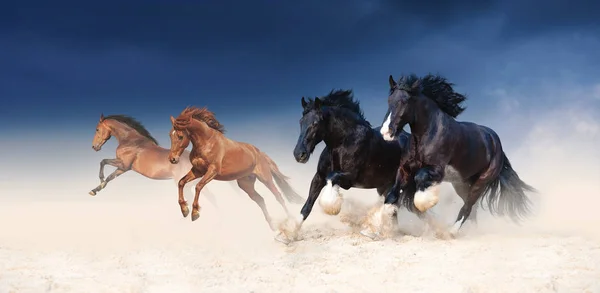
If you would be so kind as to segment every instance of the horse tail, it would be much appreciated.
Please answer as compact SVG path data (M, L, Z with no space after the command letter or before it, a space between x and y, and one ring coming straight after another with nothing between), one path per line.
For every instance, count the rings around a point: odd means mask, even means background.
M487 185L483 193L487 195L487 206L491 214L500 216L507 215L516 223L530 214L531 210L531 202L525 192L537 192L536 189L521 180L511 164L503 150L502 155L495 158L493 164L501 168L497 173L496 178Z
M290 203L299 204L304 203L305 199L298 194L291 186L288 181L289 177L286 176L281 172L276 164L270 157L263 153L263 155L269 164L270 170L276 183L280 188L282 190L283 194L287 199Z

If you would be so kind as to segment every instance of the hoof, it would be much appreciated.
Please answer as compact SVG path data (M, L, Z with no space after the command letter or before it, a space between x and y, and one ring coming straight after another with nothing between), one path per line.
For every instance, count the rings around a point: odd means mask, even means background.
M181 206L181 211L184 218L186 218L189 214L189 208L187 206L183 206L182 208Z
M361 231L360 230L360 234L372 240L377 240L379 239L379 235L378 234L373 232L369 229L365 229Z
M89 195L94 196L96 195L96 191L93 190L89 192Z
M286 245L289 245L292 241L286 237L283 233L279 233L273 238L277 241Z
M192 212L191 220L194 221L196 221L199 217L200 216L199 212L193 211L195 212Z

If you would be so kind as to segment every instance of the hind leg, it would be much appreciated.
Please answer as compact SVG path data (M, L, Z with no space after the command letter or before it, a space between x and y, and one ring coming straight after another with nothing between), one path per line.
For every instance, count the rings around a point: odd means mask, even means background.
M286 204L280 192L277 188L272 180L265 182L261 181L274 195L277 201L283 208L287 216L288 213L289 214Z
M237 180L239 186L243 191L247 193L250 198L260 207L263 213L265 219L269 225L272 230L276 230L271 221L271 218L267 210L263 197L255 191L254 185L256 181L256 175L249 175L251 176L244 177Z
M289 214L286 204L283 198L281 193L276 186L273 180L273 175L269 176L270 174L265 175L260 173L256 174L255 173L256 178L268 188L274 195L277 201L283 208L287 216L287 214Z
M474 183L469 190L468 197L464 199L464 204L459 213L455 222L449 231L451 237L456 237L465 221L470 217L473 211L473 207L482 194L485 189L486 185L489 181L487 177L482 175ZM472 214L475 215L475 213Z
M467 182L453 182L451 183L456 192L461 198L463 201L463 203L466 203L468 199L471 187L471 185ZM476 224L477 218L477 209L476 207L471 210L471 213L468 219L472 222Z

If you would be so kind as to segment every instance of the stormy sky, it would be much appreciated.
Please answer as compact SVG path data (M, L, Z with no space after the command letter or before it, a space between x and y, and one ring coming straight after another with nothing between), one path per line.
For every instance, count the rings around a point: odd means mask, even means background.
M100 114L130 114L148 125L168 124L168 115L176 115L187 105L208 106L225 125L257 118L296 126L301 111L299 99L303 96L323 95L333 88L353 88L369 119L377 125L386 113L387 75L438 73L444 75L469 97L467 110L460 119L491 122L488 113L526 116L541 110L551 110L571 100L587 109L600 110L600 23L596 13L600 8L597 1L471 0L464 1L318 0L293 1L239 0L201 1L112 0L98 1L24 1L1 4L0 17L0 131L24 133L46 127L59 131L93 128Z

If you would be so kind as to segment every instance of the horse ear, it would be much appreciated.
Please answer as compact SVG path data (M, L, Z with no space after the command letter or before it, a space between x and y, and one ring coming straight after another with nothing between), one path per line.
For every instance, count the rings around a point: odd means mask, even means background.
M172 116L170 116L170 119L173 125L175 124L175 118Z
M100 122L104 121L105 118L102 112L101 114L99 122L100 120Z
M303 108L307 108L306 107L308 104L305 99L305 97L302 97L301 99L301 103Z
M397 84L394 79L392 75L389 75L389 82L390 88L393 88L397 86Z

